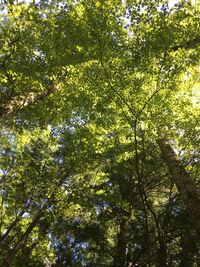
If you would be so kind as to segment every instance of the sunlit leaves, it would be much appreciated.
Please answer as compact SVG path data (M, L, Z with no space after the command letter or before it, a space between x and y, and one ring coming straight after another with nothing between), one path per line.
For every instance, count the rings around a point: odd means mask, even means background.
M14 266L84 266L113 265L119 255L125 251L126 264L144 266L148 264L147 253L149 249L153 265L158 266L157 255L162 237L168 246L167 264L170 264L172 253L176 266L183 244L183 238L189 220L183 219L186 213L161 156L156 141L157 129L161 128L180 157L186 169L198 184L199 177L199 150L199 85L199 8L188 1L181 2L170 9L166 1L95 1L50 1L7 3L1 18L0 78L1 86L1 137L0 164L1 202L0 225L2 237L17 218L17 221L0 247L4 257L26 230L42 207L47 207L29 235L25 244L14 261ZM120 240L124 240L125 247L120 248Z

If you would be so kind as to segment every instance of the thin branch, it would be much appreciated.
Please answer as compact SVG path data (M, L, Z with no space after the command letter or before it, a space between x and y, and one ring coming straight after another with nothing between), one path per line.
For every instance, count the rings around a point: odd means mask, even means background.
M101 41L98 39L100 51L100 63L104 71L104 73L108 81L108 83L111 89L122 101L126 106L133 116L136 117L136 114L135 113L128 103L124 98L114 87L111 82L111 80L110 75L109 75L107 70L103 62L103 55Z
M136 120L137 119L139 118L141 114L149 103L154 97L158 92L162 90L162 88L158 89L149 97L149 98L145 103L136 116Z
M200 43L200 36L198 36L194 39L190 40L184 44L178 45L170 48L171 51L177 51L179 49L183 49L181 48L188 49L193 49L197 47Z

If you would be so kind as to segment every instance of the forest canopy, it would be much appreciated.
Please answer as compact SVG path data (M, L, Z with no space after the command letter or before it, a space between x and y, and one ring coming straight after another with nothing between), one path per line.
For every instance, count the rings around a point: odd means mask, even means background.
M196 267L200 266L200 149L200 19L200 1L181 0L176 2L164 0L53 0L29 1L1 0L0 5L0 267L101 267L146 267Z

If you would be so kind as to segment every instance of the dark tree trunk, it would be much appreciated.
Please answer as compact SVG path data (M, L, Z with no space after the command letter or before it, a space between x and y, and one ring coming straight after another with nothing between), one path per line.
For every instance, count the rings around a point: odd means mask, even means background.
M195 259L198 254L198 244L197 240L199 239L198 236L199 235L195 236L192 234L192 229L187 229L184 234L181 238L180 243L181 250L180 255L180 266L183 267L191 267L195 266Z
M158 144L162 154L167 164L173 180L178 189L184 203L188 208L190 210L191 216L194 226L199 233L200 231L200 190L196 185L193 179L192 178L181 163L180 159L179 159L169 143L168 142L165 137L161 137L157 139L157 144Z
M23 215L26 211L26 209L30 206L31 202L28 202L28 203L22 211L20 211L15 219L9 226L5 233L4 233L0 239L0 244L7 238L9 234L17 224L19 222Z
M164 236L160 236L158 242L159 240L159 248L157 254L157 259L158 267L166 267L167 265L167 248L166 241Z
M122 220L122 222L120 222L119 231L117 238L117 244L115 254L114 260L113 267L125 267L126 265L126 221Z
M15 245L9 252L7 256L3 261L3 262L0 266L1 267L10 267L13 262L15 258L15 257L21 249L25 246L26 242L27 239L32 231L36 226L40 220L48 206L51 202L52 204L55 199L55 195L56 189L60 187L63 183L65 181L66 177L62 177L59 181L51 195L46 201L46 203L44 203L42 208L40 208L34 217L32 221L29 225L26 230L21 236Z
M19 111L23 109L28 106L32 105L36 105L39 101L47 97L55 92L59 91L59 84L53 84L47 88L47 90L41 93L34 93L34 92L19 96L12 97L12 96L0 103L0 118Z
M20 220L25 212L25 210L24 210L19 213L19 214L13 222L14 223L11 223L6 231L2 236L0 239L0 244L7 238L9 234L12 230L17 224Z
M12 263L15 257L20 250L24 247L25 243L31 232L35 227L39 221L40 219L43 215L44 211L46 208L46 206L45 206L39 210L32 221L29 225L25 232L22 234L20 238L17 242L13 249L12 249L4 260L0 267L9 267Z

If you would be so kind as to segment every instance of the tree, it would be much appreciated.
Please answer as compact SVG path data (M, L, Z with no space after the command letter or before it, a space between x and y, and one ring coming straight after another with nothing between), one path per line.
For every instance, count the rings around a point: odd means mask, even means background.
M191 214L194 221L194 224L198 231L199 231L199 199L200 199L199 190L192 178L191 178L189 174L181 164L173 150L164 137L162 137L157 140L157 142L164 157L167 163L169 170L180 193L186 206L191 210Z
M198 237L199 225L199 153L198 149L199 87L199 8L198 1L180 1L171 9L166 1L75 1L37 1L24 2L6 1L1 4L1 35L0 80L1 84L0 115L1 134L0 203L0 258L1 266L128 266L199 266L200 241ZM161 129L162 134L157 133L157 129Z

